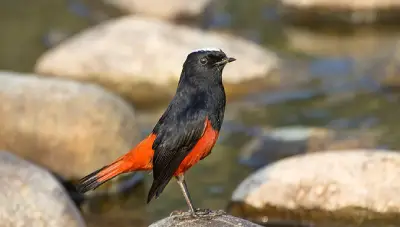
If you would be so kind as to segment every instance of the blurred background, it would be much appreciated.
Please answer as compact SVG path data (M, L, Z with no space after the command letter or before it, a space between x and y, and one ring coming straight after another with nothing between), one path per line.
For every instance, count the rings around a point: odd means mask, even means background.
M34 192L49 193L48 219L58 218L69 226L86 226L78 221L81 215L88 226L146 226L169 215L175 209L187 210L186 204L176 183L171 181L160 198L147 205L145 201L152 177L149 173L126 174L83 196L75 192L72 183L125 153L150 132L174 93L183 62L191 50L210 46L219 48L238 60L225 68L224 77L228 101L221 136L211 155L187 172L187 184L197 207L226 210L231 214L268 226L308 226L312 224L323 227L346 226L400 226L400 200L397 193L400 186L400 159L396 150L400 149L399 99L400 71L400 0L250 0L34 0L1 0L0 5L0 144L3 175L10 174L10 178L0 178L2 186L17 178L8 154L29 161L17 169L22 174L25 165L36 165L56 175L59 183L68 193L55 194L42 186L52 185L53 178L39 177L40 181L31 181L34 170L28 170L21 181ZM21 186L5 188L16 197L8 203L24 204L27 200L19 199ZM57 206L67 206L60 217ZM27 213L35 211L22 208ZM10 211L9 221L14 221ZM76 203L72 206L69 197Z

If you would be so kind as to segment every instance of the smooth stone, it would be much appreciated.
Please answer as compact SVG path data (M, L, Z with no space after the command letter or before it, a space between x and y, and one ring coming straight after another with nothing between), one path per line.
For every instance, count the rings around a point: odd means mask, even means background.
M260 169L247 178L237 187L232 196L232 201L242 203L252 208L248 210L242 210L243 215L249 215L245 212L263 211L270 210L266 215L279 211L295 212L307 212L309 218L318 218L312 212L322 212L335 220L362 220L366 222L376 220L384 220L394 214L398 216L400 212L400 199L397 195L400 187L400 155L398 151L366 149L340 151L328 151L292 156L266 166ZM369 216L372 212L373 216Z
M194 1L180 0L120 0L104 0L104 2L113 6L123 11L124 12L138 14L153 17L157 17L163 19L176 19L180 17L194 17L200 15L205 9L212 0L198 0Z
M183 227L230 227L234 226L241 227L258 227L262 226L243 219L229 215L220 215L222 216L217 216L210 219L200 218L193 219L193 218L186 219L180 220L175 218L175 216L165 218L150 225L149 227L168 227L172 226Z
M146 105L153 104L157 101L165 101L170 99L176 90L176 85L179 79L183 63L189 53L196 49L207 47L216 47L221 49L228 55L238 59L224 69L223 80L228 94L247 93L243 90L253 90L262 83L258 82L250 86L252 80L265 80L269 85L279 83L274 74L279 66L279 61L275 53L269 51L254 43L241 38L226 34L221 34L202 30L181 25L175 25L158 19L135 16L127 16L106 22L77 34L64 42L57 47L46 52L38 59L35 69L37 73L47 75L97 83L106 87L125 97L136 104Z
M334 9L341 9L345 8L350 9L357 9L364 10L382 8L393 8L400 7L400 1L396 0L378 0L380 1L372 0L338 0L334 1L328 0L281 0L282 4L287 5L293 6L301 8L322 7L327 8L331 7Z
M10 226L17 227L21 226L40 227L86 227L85 223L78 210L70 199L62 185L47 170L6 151L0 151L0 204L0 220L1 226Z
M393 48L398 39L400 33L396 31L367 29L360 28L354 31L350 34L345 33L313 30L294 26L285 26L284 29L285 37L287 37L288 42L287 42L290 49L310 55L333 58L350 58L354 59L361 64L367 62L367 64L371 64L370 60L374 59L374 57L381 57L387 55Z
M67 179L77 179L111 162L131 149L139 140L139 134L134 109L120 97L96 85L83 83L57 78L40 77L35 75L9 72L0 72L0 119L2 119L2 127L0 127L0 149L6 149L28 160L45 167Z
M313 23L336 22L352 24L370 24L380 22L397 22L399 18L400 0L339 0L335 1L327 0L280 0L282 8L281 12L285 17L289 18L296 23L306 22Z

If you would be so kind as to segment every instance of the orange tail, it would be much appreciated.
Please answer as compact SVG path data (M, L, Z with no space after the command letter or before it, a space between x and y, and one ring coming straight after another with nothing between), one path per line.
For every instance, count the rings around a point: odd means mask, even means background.
M124 169L123 167L128 165L124 165L123 160L117 160L117 161L109 165L103 167L98 170L97 170L81 179L76 186L78 192L83 193L87 192L87 191L96 189L96 188L120 174L128 170L129 169Z
M133 171L150 170L152 169L152 165L151 161L153 157L154 152L152 149L152 145L157 135L152 134L138 144L135 148L109 165L105 166L100 169L93 172L81 179L76 186L78 192L83 193L96 188L120 174Z

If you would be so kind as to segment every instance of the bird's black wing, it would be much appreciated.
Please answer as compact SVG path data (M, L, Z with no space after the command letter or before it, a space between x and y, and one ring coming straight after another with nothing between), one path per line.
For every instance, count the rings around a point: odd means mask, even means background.
M183 108L168 108L166 115L161 118L164 121L156 125L157 132L157 136L153 144L154 155L153 160L153 182L149 192L147 202L150 202L153 197L158 197L164 189L183 160L190 152L204 133L207 114L203 102L196 102Z

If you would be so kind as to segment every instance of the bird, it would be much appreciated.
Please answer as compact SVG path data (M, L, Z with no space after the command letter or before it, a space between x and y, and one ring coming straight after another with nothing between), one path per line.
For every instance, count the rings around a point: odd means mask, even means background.
M223 70L227 64L237 60L233 57L229 57L219 48L203 48L194 50L188 54L182 68L175 94L149 135L130 151L109 165L105 166L81 179L76 187L79 192L85 192L96 188L105 182L123 173L138 171L152 171L153 180L147 198L147 204L154 198L158 198L172 178L175 178L181 190L191 215L196 216L201 209L195 209L185 181L185 173L194 165L208 156L216 143L223 122L226 102L226 96L222 78Z
M220 49L216 48L205 48L192 51L184 62L176 93L166 110L157 123L151 133L157 135L152 146L154 153L152 161L153 167L153 181L148 194L147 204L154 198L158 198L171 179L175 177L179 185L190 211L191 215L196 215L196 211L186 185L184 174L188 170L195 164L209 155L217 140L223 122L226 102L226 97L222 79L222 73L224 68L227 64L236 60L235 58L229 57Z

